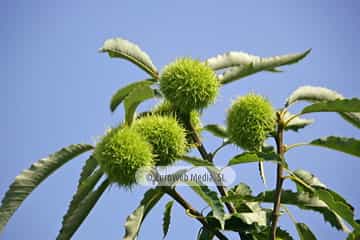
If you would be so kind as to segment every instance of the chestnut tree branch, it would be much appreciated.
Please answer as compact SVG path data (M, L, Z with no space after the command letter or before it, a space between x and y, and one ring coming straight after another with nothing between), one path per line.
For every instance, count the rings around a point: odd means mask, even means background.
M275 240L276 238L277 225L279 220L281 203L281 199L282 187L284 179L283 173L284 169L282 164L278 164L277 167L276 185L274 202L272 214L272 219L271 232L269 238L271 240ZM279 155L282 161L284 161L284 154L286 150L283 142L284 128L285 125L283 121L283 116L282 112L278 112L277 115L277 131L275 137L276 144L277 146L277 152Z

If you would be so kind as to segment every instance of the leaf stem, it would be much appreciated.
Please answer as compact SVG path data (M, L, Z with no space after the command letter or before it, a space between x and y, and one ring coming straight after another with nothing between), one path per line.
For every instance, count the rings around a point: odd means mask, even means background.
M212 229L207 222L202 214L192 207L176 190L172 188L168 187L164 187L164 192L165 192L170 196L178 203L196 219L209 231L214 233L217 237L218 239L223 240L228 240L228 239L224 234L217 230Z
M216 148L212 154L211 154L213 158L223 147L224 147L230 144L230 142L228 141L224 141L217 149Z
M278 163L277 168L277 173L276 184L275 197L272 214L272 218L271 233L269 237L270 240L275 240L276 238L276 232L280 214L281 200L282 187L284 179L283 175L284 169L283 165ZM284 160L284 154L286 149L285 148L283 141L284 129L285 125L283 120L284 112L277 112L277 122L278 124L275 139L277 147L277 152L282 160L283 162Z
M286 147L286 151L287 151L293 148L301 146L306 146L310 144L306 142L302 142L298 143L292 144Z

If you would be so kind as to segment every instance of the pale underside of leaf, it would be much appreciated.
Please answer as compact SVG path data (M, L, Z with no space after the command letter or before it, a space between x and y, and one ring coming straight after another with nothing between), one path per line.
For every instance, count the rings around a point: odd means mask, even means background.
M125 225L125 235L123 239L124 240L132 240L136 239L136 237L140 228L141 223L144 215L144 207L142 204L140 207L135 210L132 214L127 217Z
M327 88L316 86L302 86L295 90L288 98L285 104L286 107L288 107L296 102L301 101L306 101L314 103L325 101L331 101L339 99L344 99L344 96L337 92L333 90ZM340 116L354 126L360 129L360 113L356 112L339 112Z
M158 73L156 68L152 62L148 54L142 50L135 44L127 40L120 38L113 38L105 41L102 48L99 49L100 52L107 52L110 57L122 58L130 61L145 71L154 78L158 79Z
M287 122L286 127L285 125L285 130L291 130L296 132L301 129L313 123L314 121L313 119L309 119L301 118L298 116L296 116L288 112L286 112L284 117L284 121Z
M329 101L339 99L343 99L344 97L339 93L330 89L322 87L316 86L301 86L291 93L286 102L285 106L287 107L292 104L299 101L319 102L320 101Z
M280 72L276 67L292 64L297 62L304 58L311 50L308 50L303 53L293 54L271 57L264 58L243 53L235 54L237 58L231 58L227 66L226 54L223 58L220 56L216 57L207 61L208 66L210 60L210 66L214 66L215 69L220 69L226 66L230 67L230 69L226 70L222 74L218 75L218 79L222 84L226 84L236 80L261 71L265 71ZM234 54L230 54L230 56L234 56ZM234 65L238 62L237 66Z
M67 147L62 149L46 158L41 159L35 163L31 165L30 169L25 170L19 175L15 179L15 181L11 184L2 201L0 209L0 233L4 227L13 214L16 210L30 193L44 180L56 170L70 160L83 153L92 149L93 149L93 146L85 144L77 144L75 145L71 145Z
M280 71L274 68L276 67L296 63L305 57L311 50L307 50L306 52L300 53L284 55L271 57L261 57L243 52L233 51L218 55L209 59L204 62L214 70L218 70L231 67L236 67L244 65L253 64L253 67L257 69L268 70L278 72L276 71Z

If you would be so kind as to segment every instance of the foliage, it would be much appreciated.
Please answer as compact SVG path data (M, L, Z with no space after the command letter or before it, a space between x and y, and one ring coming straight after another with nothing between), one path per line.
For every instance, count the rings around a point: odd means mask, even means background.
M176 206L181 206L189 217L200 222L201 226L197 236L199 240L219 239L226 240L229 232L235 232L241 240L296 239L278 225L279 219L285 213L289 215L300 239L312 240L317 238L307 224L297 220L287 207L289 205L319 213L330 226L347 233L349 240L360 239L360 222L355 219L354 208L344 197L329 188L310 172L300 169L294 171L290 169L286 158L287 151L302 146L322 147L360 157L360 140L344 136L334 136L322 137L311 141L286 145L284 132L289 131L298 132L313 123L313 120L301 117L308 113L335 112L356 128L360 128L360 98L347 98L334 90L315 86L302 86L289 95L284 105L275 111L269 101L260 95L250 94L238 98L229 109L226 128L215 122L201 127L201 112L216 100L220 87L231 82L262 71L273 73L282 72L278 67L298 62L309 54L310 50L300 53L267 57L261 57L234 51L212 57L203 62L189 58L180 58L166 66L160 74L147 53L130 41L119 38L106 40L100 51L108 53L110 57L128 60L138 66L149 75L147 79L131 83L117 90L110 101L110 110L115 112L122 103L124 107L124 119L119 126L111 129L99 140L95 147L85 144L71 145L58 151L46 158L39 160L17 176L2 200L0 208L0 232L27 196L44 180L68 161L87 151L93 150L82 168L76 190L64 215L57 239L71 239L105 191L113 182L128 190L137 185L136 179L137 171L143 167L151 167L154 174L160 174L152 168L157 165L170 165L181 159L194 167L203 166L214 179L220 171L215 164L215 155L228 144L235 144L243 149L237 148L239 152L228 160L228 167L240 164L260 163L261 176L264 180L264 174L261 163L266 161L276 166L276 186L254 195L249 184L240 183L229 189L223 186L222 180L217 180L216 191L200 181L167 180L167 185L158 185L146 191L139 205L126 219L123 240L135 240L146 217L157 204L166 196L171 198L165 206L162 225L164 239L169 231L171 219L171 210ZM208 206L199 212L176 189L178 183L186 183ZM201 131L207 131L218 138L222 139L222 144L209 153L200 135ZM147 99L160 98L160 103L143 113L136 114L137 107ZM301 100L309 103L299 113L290 113L290 107ZM283 184L286 180L295 183L296 189L284 189ZM180 169L171 176L180 177L187 173L187 169ZM274 138L274 145L265 145L264 141L270 138ZM196 148L201 156L194 156L189 146Z

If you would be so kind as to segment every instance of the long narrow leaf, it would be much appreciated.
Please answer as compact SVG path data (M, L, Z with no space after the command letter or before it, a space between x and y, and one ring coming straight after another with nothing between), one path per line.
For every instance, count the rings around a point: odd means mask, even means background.
M78 183L78 188L80 185L80 184L92 174L98 165L96 159L91 155L86 161L84 165L83 166Z
M270 161L281 162L281 159L278 154L277 154L273 152L245 152L235 156L229 161L228 166L230 166L239 164L256 162L263 161Z
M359 128L360 130L360 113L351 113L345 112L347 113L339 113L342 118L351 124L355 127Z
M285 129L286 131L291 130L296 132L305 127L313 123L315 121L312 119L307 119L301 118L298 116L296 116L288 112L287 111L284 117L284 121L287 122Z
M197 240L212 240L215 236L215 234L214 233L207 230L206 228L202 227L199 231L198 235L197 236Z
M305 57L310 51L310 49L302 53L283 55L282 56L268 57L265 58L257 56L242 52L235 52L237 51L228 52L224 54L218 55L209 59L204 62L214 70L218 70L231 67L235 67L243 65L253 64L255 68L263 70L269 70L277 72L280 70L273 69L276 67L295 63L299 61Z
M142 223L146 216L149 212L156 204L161 199L164 194L164 192L160 189L162 188L155 188L147 191L144 195L144 197L140 203L139 207L133 211L134 212L130 215L128 217L125 224L125 234L123 238L123 240L132 240L136 239Z
M306 224L302 223L296 223L296 225L295 225L300 238L300 240L316 240L316 238L315 236Z
M301 113L303 114L307 113L320 112L360 112L360 99L354 98L350 99L338 99L330 101L327 101L315 103L304 108Z
M360 157L360 140L352 138L339 137L333 136L329 136L329 137L317 139L310 142L309 144L311 145L323 147L342 152L358 157Z
M288 107L292 104L299 101L306 101L310 102L315 103L326 101L331 101L344 99L344 96L337 92L333 90L327 88L315 86L302 86L295 90L288 98L286 102L285 106ZM356 112L339 112L340 116L354 126L360 129L360 113Z
M208 161L203 160L199 158L190 156L182 156L178 158L180 159L191 164L195 166L212 166L212 163Z
M299 101L318 102L325 101L329 101L339 99L343 99L344 97L339 93L333 90L327 88L316 86L301 86L291 93L289 97L287 99L285 105L287 107Z
M319 199L326 203L327 206L335 213L351 225L355 230L360 231L360 225L354 219L354 208L350 204L346 202L346 200L337 193L321 185L318 180L314 180L315 176L314 175L303 170L301 170L300 175L298 170L293 172L304 182L312 187L312 193L316 195ZM302 183L298 181L294 182L298 185L302 185ZM307 177L309 176L314 176L311 178Z
M222 230L224 227L225 222L224 218L225 214L223 205L219 198L218 199L217 193L209 189L207 186L198 184L199 183L191 181L187 182L192 189L210 206L213 212L213 216L220 222Z
M104 173L99 169L94 174L90 176L79 185L75 194L74 194L67 211L63 218L62 225L62 227L59 233L59 238L63 237L61 236L65 236L67 235L62 232L65 232L67 227L68 226L72 224L71 222L75 213L77 213L77 207L78 209L80 203L89 195Z
M212 134L217 137L224 138L228 138L228 134L225 128L222 126L214 124L210 124L203 127L203 130L210 132Z
M97 190L90 193L79 205L74 211L71 216L69 216L66 222L67 223L64 223L62 228L57 238L57 240L66 240L71 239L74 234L88 215L110 183L108 179L105 179L101 184L97 189Z
M131 126L132 120L133 122L135 112L138 106L144 101L154 97L155 93L153 89L149 86L146 85L142 85L137 87L125 98L124 104L125 110L125 115L126 123Z
M163 220L163 238L165 238L168 232L170 224L171 218L171 212L174 201L170 201L166 204L165 208Z
M219 80L222 84L226 84L236 80L250 75L261 71L265 71L272 70L275 68L280 66L292 64L297 62L304 58L311 51L310 49L302 53L279 56L264 58L246 54L242 54L241 58L238 60L239 66L232 67L228 70L227 70L222 74L218 76ZM224 64L218 64L221 66ZM214 67L218 68L219 66Z
M83 153L92 149L93 146L85 144L77 144L75 145L71 145L67 147L62 149L46 158L41 159L32 165L29 169L25 170L19 175L15 179L15 181L11 184L2 201L0 208L0 233L4 227L13 214L16 210L30 193L44 180L56 170L70 160Z
M306 192L294 192L290 190L283 190L281 196L281 203L284 204L293 205L301 209L314 211L319 213L323 216L324 220L337 229L346 232L350 231L343 223L342 219L328 207L326 203L317 197L310 193ZM245 195L240 193L236 193L229 196L223 198L224 201L229 201L235 204L244 203L258 202L273 203L275 196L275 191L267 191L258 194L257 196L252 196L247 193Z
M153 77L158 78L157 70L147 53L143 51L135 44L127 40L120 38L113 38L105 41L102 48L99 49L100 52L107 52L110 57L122 58L130 61L145 71Z
M132 214L127 217L125 225L125 235L123 239L124 240L132 240L136 239L138 233L144 216L144 205L142 205L136 209Z
M124 101L127 96L135 89L140 86L149 86L153 84L155 80L151 79L147 79L145 80L144 80L132 83L118 90L117 91L112 97L111 99L110 106L111 111L114 112L119 105L120 105L122 101Z

